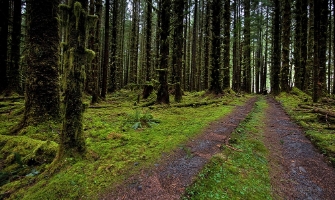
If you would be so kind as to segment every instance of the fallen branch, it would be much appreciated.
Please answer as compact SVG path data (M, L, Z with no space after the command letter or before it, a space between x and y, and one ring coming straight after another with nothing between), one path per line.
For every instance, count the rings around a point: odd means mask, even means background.
M227 144L225 144L225 146L232 150L240 152L244 152L242 150L235 148Z

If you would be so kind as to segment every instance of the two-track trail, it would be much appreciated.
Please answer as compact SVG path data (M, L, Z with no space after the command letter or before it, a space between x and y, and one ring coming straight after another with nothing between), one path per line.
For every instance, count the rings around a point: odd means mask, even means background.
M327 164L326 160L314 147L311 143L304 135L304 131L290 119L280 104L270 97L266 97L268 106L264 111L265 115L264 142L269 151L268 160L268 166L270 170L270 176L272 189L273 199L335 199L335 169ZM252 110L258 98L255 97L250 99L242 106L236 106L233 112L219 120L210 124L200 135L170 154L162 157L161 161L156 164L153 168L144 170L139 174L131 177L121 184L110 193L103 195L100 199L160 199L164 200L179 199L184 192L186 187L191 184L196 176L213 155L220 152L220 146L228 142L229 136L233 131L246 117Z
M134 176L127 180L113 192L102 197L102 199L141 199L145 200L154 199L160 199L164 200L179 199L187 186L191 184L194 178L214 154L220 152L220 146L226 142L227 142L230 135L239 124L251 111L257 99L256 97L252 97L242 106L236 106L232 113L231 113L219 120L212 123L197 137L193 139L182 147L170 154L162 157L161 162L157 164L153 169L148 170L144 170L141 174Z
M335 169L328 164L323 155L319 153L307 138L306 138L302 129L290 119L283 109L281 105L272 98L266 98L269 106L266 112L266 130L265 128L266 145L270 153L269 157L270 171L273 191L275 199L330 199L335 199Z

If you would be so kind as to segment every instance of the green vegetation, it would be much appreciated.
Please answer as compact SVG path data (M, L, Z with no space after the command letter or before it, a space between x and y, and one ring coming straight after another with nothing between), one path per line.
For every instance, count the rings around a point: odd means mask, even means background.
M333 118L327 115L327 122L324 114L317 113L310 109L304 109L302 105L311 107L322 108L330 112L334 112L335 108L335 105L326 102L324 103L313 104L310 96L304 93L296 88L292 88L294 89L289 93L281 93L276 99L282 104L286 111L298 124L304 128L306 135L312 142L323 154L327 156L333 165L335 166L335 132L333 127L335 122Z
M7 127L1 128L0 147L1 155L0 164L1 178L7 178L0 189L0 198L21 199L97 199L99 194L111 189L115 184L119 183L129 176L144 168L153 167L163 153L167 153L181 146L191 138L199 134L201 130L211 122L231 112L235 105L241 105L248 97L236 98L235 94L230 94L223 97L216 97L203 92L193 93L184 93L183 103L190 105L194 102L212 101L216 103L196 107L190 106L176 108L177 103L171 101L171 106L161 106L141 107L156 98L154 94L147 99L137 103L137 91L122 90L113 94L100 104L88 105L90 99L86 98L87 107L84 116L84 133L86 140L87 152L85 157L76 159L68 158L54 174L49 174L47 170L57 152L59 140L59 135L62 125L58 123L48 123L35 126L29 126L14 136L9 135L9 129L20 120L22 114L15 114L21 107L16 108L11 113L1 114L0 127ZM135 130L134 125L137 121L142 124Z
M271 194L271 188L269 174L267 164L267 150L263 143L263 131L265 114L264 109L268 106L263 98L257 102L255 108L231 135L230 144L232 146L221 146L225 148L222 151L222 152L213 157L197 177L196 181L189 187L185 191L184 199L272 199Z

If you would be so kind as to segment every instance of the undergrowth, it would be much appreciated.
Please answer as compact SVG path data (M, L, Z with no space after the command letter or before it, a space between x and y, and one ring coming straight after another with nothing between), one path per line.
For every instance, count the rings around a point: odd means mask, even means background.
M263 132L265 115L264 111L267 105L263 98L257 102L255 108L247 117L236 129L231 135L230 144L233 147L222 146L224 148L221 153L215 155L199 174L193 184L186 189L183 199L272 199L271 194L271 188L267 162L266 158L268 153L266 148L263 143Z
M22 112L18 114L12 114L18 111L19 107L10 113L0 114L1 118L7 120L0 120L1 133L0 150L7 153L1 154L0 165L0 176L9 176L13 174L16 166L22 166L25 170L21 170L15 178L7 178L0 189L0 198L23 199L99 199L103 193L111 190L114 186L141 169L153 167L163 154L170 152L201 132L201 130L211 122L231 112L235 105L243 103L248 97L235 98L233 94L220 97L214 97L207 95L203 92L195 93L186 93L183 97L183 103L206 101L216 98L229 105L218 103L196 107L184 107L180 108L169 106L159 106L155 108L148 108L137 106L151 101L155 98L154 94L147 99L137 103L139 91L122 90L111 95L98 104L88 106L84 114L84 132L86 139L87 152L83 159L75 160L68 158L62 167L52 177L42 172L48 169L58 147L59 135L62 125L58 123L48 123L27 127L15 136L8 135L9 129L17 123L22 116ZM15 146L22 148L17 150L13 147L6 148L11 142ZM89 103L91 98L87 97L84 102ZM29 166L29 158L34 165ZM17 103L22 107L23 101ZM19 152L19 157L14 155ZM172 99L171 105L175 104Z
M282 104L286 111L305 131L306 136L310 139L313 144L320 150L320 152L328 157L333 166L335 166L335 130L331 130L327 129L328 125L324 121L320 121L319 117L325 117L320 114L305 111L300 109L299 106L301 104L313 105L311 97L303 92L296 88L292 88L294 89L289 93L281 93L276 99ZM324 105L319 105L320 106L325 106L329 110L335 110L335 106L330 104ZM333 125L334 125L334 122L329 122Z

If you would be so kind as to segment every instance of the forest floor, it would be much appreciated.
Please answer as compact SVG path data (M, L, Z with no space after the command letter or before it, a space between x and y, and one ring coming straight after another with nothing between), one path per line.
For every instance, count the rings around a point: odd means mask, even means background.
M266 161L269 172L269 192L273 199L333 199L335 195L335 170L326 159L312 144L305 136L304 130L295 123L287 114L280 103L279 103L271 97L261 97L267 106L260 111L264 114L261 129L255 130L263 132L262 141L267 149ZM238 126L242 122L252 113L260 99L255 97L250 99L242 106L237 106L232 113L217 121L211 124L196 138L192 140L181 148L165 156L157 163L155 168L144 170L140 173L129 178L110 193L103 195L101 199L200 199L203 198L187 190L199 177L197 177L208 163L224 149L228 149L238 154L244 154L243 149L235 148L234 143L230 144L231 135ZM224 199L224 196L213 195L211 199ZM227 162L228 159L223 155L223 162ZM209 174L204 177L210 180ZM254 149L253 154L257 155ZM228 191L223 188L224 192ZM192 193L193 195L186 195Z

